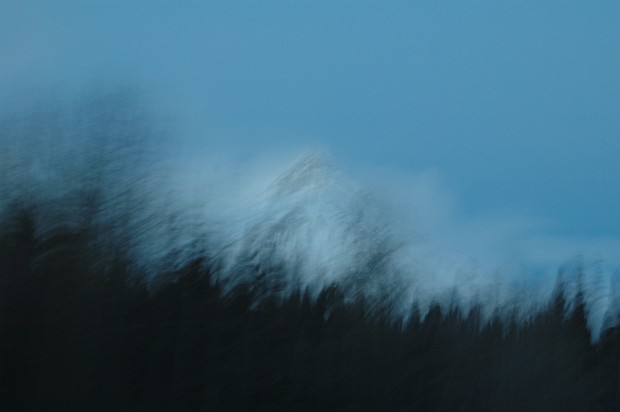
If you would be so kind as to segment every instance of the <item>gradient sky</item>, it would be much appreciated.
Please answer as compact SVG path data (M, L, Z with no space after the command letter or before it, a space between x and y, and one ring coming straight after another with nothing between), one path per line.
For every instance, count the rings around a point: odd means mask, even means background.
M134 83L149 91L178 125L179 138L196 153L225 153L241 162L270 152L319 147L327 150L355 176L390 175L395 186L428 189L428 181L418 177L433 175L441 192L450 198L451 222L485 221L468 233L484 233L497 218L509 218L509 222L540 221L538 237L554 237L564 244L588 242L620 257L620 1L374 1L257 1L233 2L80 1L12 2L4 0L0 5L0 93L2 98L48 86L72 88L98 80Z

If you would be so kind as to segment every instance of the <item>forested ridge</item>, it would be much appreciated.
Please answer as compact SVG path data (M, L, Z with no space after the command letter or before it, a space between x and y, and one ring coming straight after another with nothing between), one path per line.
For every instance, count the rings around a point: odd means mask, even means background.
M381 274L383 254L371 249L374 243L363 243L359 256L373 271L316 289L293 283L277 264L260 265L251 242L238 242L249 249L236 252L248 262L223 268L224 262L202 249L199 237L183 236L182 218L163 210L149 179L155 179L138 147L149 133L149 120L122 95L88 100L75 117L47 110L19 121L0 122L2 149L39 135L23 152L3 154L0 170L0 401L1 411L230 411L234 410L521 411L620 411L620 334L615 301L609 301L600 339L591 339L583 269L577 262L560 270L552 297L545 307L524 317L509 311L488 313L482 306L464 307L438 302L419 306L415 300L407 312L392 310L396 301L380 299L400 292L369 295L350 287L399 288L398 284L371 282ZM71 143L82 137L88 150L73 153L74 144L61 145L67 134ZM59 149L43 161L37 152L42 142ZM251 237L256 244L281 234L276 231ZM209 226L197 232L210 236Z
M33 210L16 205L10 216L4 217L0 251L0 376L1 410L490 410L617 410L620 400L620 336L617 328L608 330L599 343L591 345L581 304L567 318L561 289L548 309L524 325L510 325L498 320L481 326L475 310L464 318L458 312L442 313L437 305L422 320L415 312L405 324L368 312L363 300L345 303L337 286L325 288L315 300L302 290L283 300L260 289L260 280L223 294L217 282L210 281L212 267L205 261L192 261L165 276L168 282L150 290L120 257L104 274L90 264L94 253L87 250L89 234L76 230L58 231L48 238L37 237Z

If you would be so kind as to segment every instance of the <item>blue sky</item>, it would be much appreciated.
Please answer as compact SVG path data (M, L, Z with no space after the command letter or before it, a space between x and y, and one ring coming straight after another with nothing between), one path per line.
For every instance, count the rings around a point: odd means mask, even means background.
M513 237L528 244L531 252L558 247L557 258L582 248L592 252L601 249L608 260L620 257L620 3L616 1L431 1L395 2L336 1L156 2L117 1L2 2L0 9L0 89L5 96L40 87L79 87L95 80L138 84L154 96L154 102L175 119L179 138L197 156L227 155L240 163L272 152L320 148L328 151L354 177L376 183L408 201L426 203L418 220L427 221L440 212L437 227L447 227L444 236L470 240L477 235L486 246L499 236L509 249Z

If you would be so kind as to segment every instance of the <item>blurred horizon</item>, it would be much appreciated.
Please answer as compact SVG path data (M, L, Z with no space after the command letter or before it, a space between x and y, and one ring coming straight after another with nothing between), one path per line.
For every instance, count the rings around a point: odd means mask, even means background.
M284 166L303 151L327 151L346 174L371 189L408 220L411 230L426 235L445 248L497 266L512 261L550 266L580 254L616 265L620 262L620 163L620 25L620 4L609 0L588 5L578 2L396 2L388 4L351 2L302 4L234 2L180 3L158 2L3 2L0 8L0 101L12 111L14 102L40 99L40 95L79 95L79 90L121 84L144 90L148 102L173 131L172 140L161 148L186 171L199 174L206 163L221 164L225 175L274 163Z

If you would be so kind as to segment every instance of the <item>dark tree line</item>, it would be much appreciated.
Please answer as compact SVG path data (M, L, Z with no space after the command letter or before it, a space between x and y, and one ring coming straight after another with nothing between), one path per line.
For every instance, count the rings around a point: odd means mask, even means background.
M101 266L92 264L87 232L74 229L54 232L50 237L37 237L36 210L17 204L4 217L0 246L0 410L35 410L375 410L617 410L620 405L620 337L616 328L608 331L597 345L591 345L582 304L567 319L561 289L551 307L525 326L511 327L496 321L481 327L475 309L465 319L456 312L443 313L435 306L422 322L415 314L405 326L368 314L363 301L345 303L337 286L324 289L315 301L302 290L285 299L266 297L256 306L256 288L246 284L225 295L211 277L208 261L194 260L167 276L170 281L150 291L122 258L116 261L112 270L98 271Z

